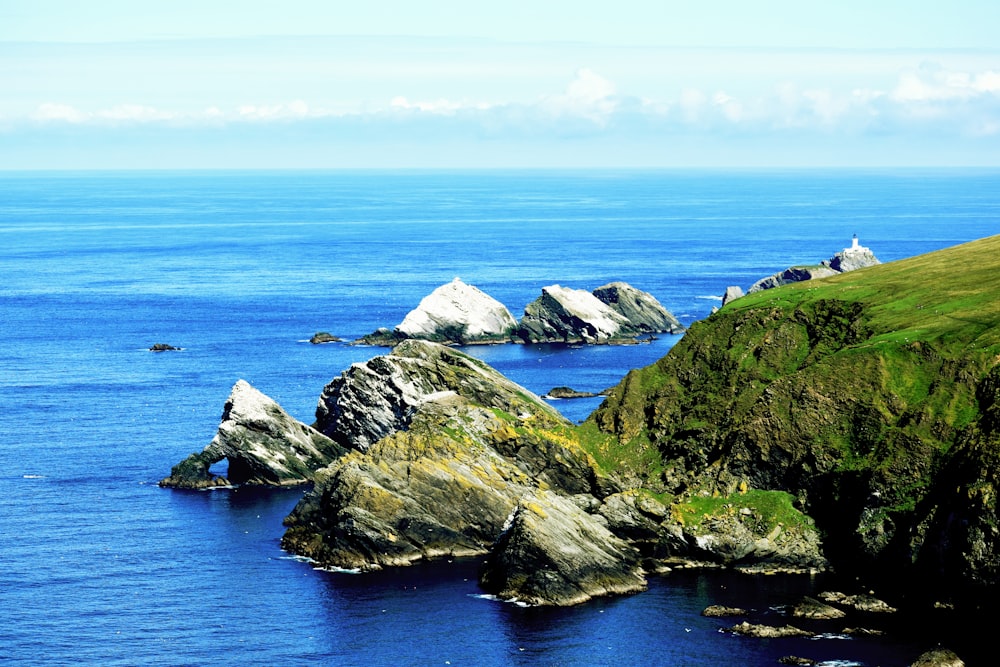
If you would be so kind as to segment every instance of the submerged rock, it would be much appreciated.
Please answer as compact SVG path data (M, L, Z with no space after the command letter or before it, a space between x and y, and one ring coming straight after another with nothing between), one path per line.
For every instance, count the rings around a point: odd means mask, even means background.
M404 339L419 339L459 345L508 342L517 325L515 318L504 305L475 287L466 284L456 277L453 281L437 288L421 300L417 308L409 312L401 323L393 330L381 329L363 338L361 342L378 345L394 345Z
M160 481L160 486L178 488L207 488L224 484L255 484L277 486L296 485L314 481L316 471L342 455L345 450L321 433L289 416L277 403L254 388L244 380L239 380L234 386L225 406L220 425L215 436L202 452L193 454L173 468L170 476ZM229 465L227 478L220 478L209 471L210 466L226 458Z
M512 514L483 566L480 577L480 586L501 598L534 605L565 605L583 602L594 597L645 590L646 584L638 550L614 535L597 520L570 501L549 492L544 491L520 502Z

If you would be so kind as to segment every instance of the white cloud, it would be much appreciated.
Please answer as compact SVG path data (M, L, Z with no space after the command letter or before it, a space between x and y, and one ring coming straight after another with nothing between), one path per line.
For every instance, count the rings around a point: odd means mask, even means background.
M950 71L934 65L924 65L919 70L903 72L898 83L891 93L891 98L895 101L903 103L918 102L939 102L969 100L984 95L1000 95L1000 73L991 70L977 73Z
M545 97L539 102L539 107L553 116L575 116L587 119L599 125L605 125L619 106L615 84L588 68L580 68L562 94Z
M62 121L72 123L81 123L89 119L89 115L79 111L74 107L69 105L53 103L42 103L37 109L32 117L36 120L47 121Z

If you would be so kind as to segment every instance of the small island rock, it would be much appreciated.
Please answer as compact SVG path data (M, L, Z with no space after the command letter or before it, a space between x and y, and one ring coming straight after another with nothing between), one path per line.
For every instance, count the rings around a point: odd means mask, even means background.
M456 277L453 281L437 288L421 300L417 308L409 312L401 323L391 331L382 329L362 338L363 343L378 345L394 345L404 339L423 339L441 343L462 345L509 342L511 334L517 326L517 322L506 306L475 287L468 285Z
M321 433L289 416L277 403L254 388L244 380L240 380L234 386L225 406L221 422L215 437L202 452L193 454L173 468L170 476L160 481L160 486L176 488L208 488L228 483L279 486L296 485L314 481L316 471L342 455L345 450ZM219 478L209 471L210 465L228 458L228 479Z
M613 282L593 290L593 295L627 319L630 328L635 330L638 334L655 333L678 333L683 331L683 326L661 303L650 294L637 289L624 282Z
M165 343L156 343L149 348L149 351L155 352L172 351L179 351L182 349Z
M328 343L341 342L342 339L327 332L318 332L310 338L310 343L315 345Z

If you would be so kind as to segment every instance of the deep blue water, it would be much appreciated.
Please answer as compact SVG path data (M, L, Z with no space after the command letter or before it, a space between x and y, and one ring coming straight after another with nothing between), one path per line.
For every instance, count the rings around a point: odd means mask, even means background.
M41 664L612 665L769 665L789 654L868 665L904 665L939 641L952 642L969 664L988 664L977 637L934 626L877 639L750 640L719 632L726 622L700 617L701 608L717 602L753 607L764 620L784 622L777 609L825 583L807 578L752 578L693 572L651 578L649 592L565 609L525 609L477 597L476 561L441 562L363 576L320 572L280 551L281 522L302 491L232 490L186 493L156 487L172 465L210 441L232 384L243 377L308 423L323 385L350 365L383 350L305 342L320 329L349 339L398 322L433 288L458 276L506 303L516 315L550 283L590 289L617 279L652 293L686 324L707 316L728 284L743 286L791 264L816 262L847 246L855 232L884 262L1000 233L1000 171L664 172L198 172L0 174L0 663ZM471 352L539 394L559 385L597 391L665 354L678 338L666 336L649 345L585 348L505 346L471 348ZM571 419L584 419L598 400L556 402ZM158 341L185 348L181 353L154 354L145 350Z

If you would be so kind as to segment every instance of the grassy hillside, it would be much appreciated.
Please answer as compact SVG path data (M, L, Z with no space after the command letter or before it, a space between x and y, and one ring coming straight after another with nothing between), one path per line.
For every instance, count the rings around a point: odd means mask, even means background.
M1000 374L1000 236L996 236L919 257L744 296L692 328L664 360L629 374L584 427L591 452L604 468L613 469L656 493L683 496L732 494L743 488L790 492L827 535L828 552L837 560L892 567L922 564L940 567L950 557L938 542L957 543L954 494L988 499L968 510L977 516L962 518L966 525L987 517L983 535L965 541L986 560L995 559L989 530L997 524L992 482L975 461L989 461L1000 444L991 414L996 397L991 378Z

